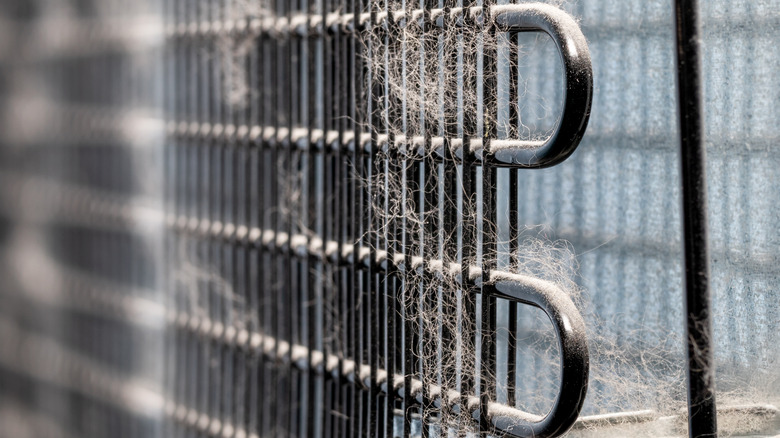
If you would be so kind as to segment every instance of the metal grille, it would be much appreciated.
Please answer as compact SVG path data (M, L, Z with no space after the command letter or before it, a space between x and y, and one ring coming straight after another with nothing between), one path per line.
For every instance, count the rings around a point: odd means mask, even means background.
M554 165L570 154L581 138L589 113L592 78L588 50L574 20L550 6L466 7L427 5L422 9L394 10L358 1L345 3L280 3L236 20L230 4L206 8L184 3L172 6L168 26L171 51L167 90L182 90L169 105L172 117L167 130L174 140L167 148L169 227L175 231L168 246L178 264L170 272L186 272L190 264L199 274L172 279L169 379L175 428L216 434L312 436L442 434L459 425L437 424L441 411L464 411L464 430L546 436L564 432L578 416L587 386L588 358L582 319L569 297L551 282L498 270L496 190L496 166L539 167ZM464 40L491 34L533 30L548 32L561 49L568 85L562 123L548 141L498 140L498 127L490 128L453 102L445 104L439 121L391 108L388 77L373 66L394 44L401 44L401 29L410 26L420 42L409 42L408 50L437 50L442 32L457 25ZM561 343L560 395L548 416L534 416L514 407L517 303L537 306L550 316ZM477 356L475 370L441 367L442 355L456 355L465 338L481 347L460 354ZM497 300L506 301L512 326L504 347L496 347ZM494 55L481 48L484 88L495 88ZM230 101L230 79L245 76L250 91L238 104ZM497 350L509 351L507 381L495 380ZM404 196L404 217L391 218L388 196ZM437 322L451 311L470 316L453 329ZM482 92L484 118L499 109L490 92ZM388 193L389 178L399 176L407 191ZM440 60L440 70L457 68L467 57ZM392 132L393 118L404 118L407 130ZM517 185L509 192L516 225ZM458 290L445 287L443 277L457 278ZM437 358L425 360L424 348L438 349ZM499 386L510 396L503 404L495 396ZM477 78L466 77L464 87L477 87ZM510 242L517 246L519 230L514 225ZM409 80L409 94L424 87ZM420 82L440 80L422 75ZM516 85L509 100L518 100ZM192 282L203 282L194 294Z

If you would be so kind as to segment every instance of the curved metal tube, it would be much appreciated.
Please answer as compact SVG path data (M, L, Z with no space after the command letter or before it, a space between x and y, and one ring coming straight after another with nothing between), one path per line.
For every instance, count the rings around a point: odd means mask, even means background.
M554 405L545 416L532 415L520 416L516 410L505 410L500 404L490 405L489 415L492 426L506 436L542 438L559 436L569 430L578 417L587 393L589 369L589 356L584 322L577 308L566 293L550 282L527 276L494 271L491 275L490 282L482 287L485 292L493 296L527 304L543 310L551 320L558 337L561 359L560 389Z
M593 86L593 75L589 49L585 38L579 26L571 16L557 7L539 3L493 6L490 10L496 31L508 32L539 31L547 33L554 41L562 58L565 82L565 95L562 115L557 130L545 141L491 140L485 155L485 162L498 167L544 168L558 164L570 156L575 150L583 136L590 116Z

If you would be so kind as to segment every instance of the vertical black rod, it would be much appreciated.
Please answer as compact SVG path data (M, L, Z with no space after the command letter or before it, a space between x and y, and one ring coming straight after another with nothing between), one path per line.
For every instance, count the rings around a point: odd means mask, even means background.
M448 90L456 90L456 86L448 88L447 77L457 70L458 50L448 52L447 48L453 42L441 35L436 42L443 54L442 65L444 81L440 86L444 96L443 121L444 125L443 158L443 176L442 223L443 229L442 250L443 270L445 276L450 263L457 262L458 241L457 224L458 217L457 192L458 188L457 175L457 163L452 152L452 140L457 136L458 120L457 93ZM457 351L456 339L457 331L451 324L442 324L441 345L443 354L455 355ZM444 317L457 314L457 291L453 288L442 288L441 309ZM451 362L446 365L442 359L442 394L455 389L457 368ZM444 4L442 28L442 34L447 36L451 25L450 12L458 3L454 0L446 0ZM446 403L441 403L442 419L450 416L450 406ZM445 428L443 435L447 433Z
M214 223L221 223L220 231L225 232L224 224L230 223L232 180L232 165L233 147L228 140L229 136L225 134L224 138L216 138L212 146L218 158L214 161L218 169L215 173L215 184ZM214 261L213 268L224 281L210 285L212 314L211 318L212 328L216 323L225 328L228 318L229 300L224 296L228 293L226 285L233 283L230 274L231 256L232 250L227 242L215 237L213 241ZM226 405L223 394L227 385L226 373L230 368L228 364L228 346L215 339L209 340L212 350L210 367L213 377L212 386L209 390L210 400L210 417L223 423ZM214 121L223 127L223 133L227 133L226 129L232 122L232 112L227 95L223 93L229 83L229 77L226 73L230 55L229 48L219 47L215 49L218 73L219 88L214 91L215 103L218 107ZM216 5L212 16L214 20L225 20L228 4Z
M279 193L282 189L284 174L282 155L278 143L278 134L284 123L284 98L283 93L287 84L285 80L287 76L284 68L285 60L282 42L269 37L269 44L272 75L269 81L269 91L272 96L269 112L274 128L270 137L270 166L273 176L270 180L269 206L273 209L269 221L276 237L282 232L284 226L281 213L283 193ZM272 253L268 256L269 264L268 275L270 288L267 298L268 304L274 306L269 311L270 336L283 340L282 321L285 309L283 298L283 280L280 275L285 271L282 256L276 256ZM269 388L275 392L276 404L270 402L263 436L270 436L276 428L283 424L286 388L283 367L278 360L271 360L269 366ZM279 358L281 354L280 347L281 343L277 342L274 346L274 358ZM284 11L277 3L273 6L277 16L284 16Z
M322 55L323 47L323 37L309 37L305 42L305 47L302 51L307 59L306 67L307 95L302 97L306 99L306 122L308 126L308 142L310 146L306 159L308 179L306 192L308 205L305 219L309 230L314 230L315 234L323 237L324 225L324 213L318 200L324 193L324 174L325 158L312 144L312 135L315 129L320 128L324 134L326 129L320 116L318 105L325 105L319 98L317 91L324 87L322 76L317 75L323 65L317 55ZM325 308L322 304L321 279L324 272L324 265L311 256L308 262L309 269L303 269L301 273L307 281L307 298L302 304L302 309L305 313L302 317L307 329L306 342L309 347L307 359L311 364L313 350L323 351L320 327L317 323L317 315L322 313ZM307 386L307 407L302 413L302 418L306 423L307 428L300 431L310 437L322 435L322 386L324 382L310 371L306 376ZM322 9L322 2L307 1L302 9L307 12L307 25L310 29L314 17L319 14L321 18L325 19ZM325 260L324 245L319 251L321 260Z
M414 111L407 109L404 115L407 120L404 132L405 150L406 154L404 166L405 173L404 180L406 187L402 215L403 241L402 250L404 257L404 325L404 417L403 437L411 436L412 416L418 411L412 407L415 400L410 389L412 376L419 370L418 361L419 348L417 328L413 319L418 312L417 307L417 298L415 292L418 287L411 279L413 275L412 258L422 252L416 247L419 237L419 231L413 220L407 220L406 217L413 217L418 211L419 190L418 183L420 164L413 138L417 121ZM404 75L408 75L408 69L416 67L408 62L407 51L415 49L411 47L414 43L410 21L413 8L412 2L407 2L406 7L406 12L407 27L404 34L403 43L403 67ZM415 86L406 76L404 85L407 89L407 93L412 93ZM403 99L407 99L406 92Z
M346 133L348 126L348 85L350 80L349 71L348 40L341 24L339 24L335 35L336 64L334 68L335 74L336 107L333 113L338 115L339 146L336 150L337 172L333 179L336 183L337 200L336 205L340 211L336 218L336 228L340 245L345 245L349 236L348 231L351 204L349 194L349 171L347 151L341 149L345 143ZM339 359L339 369L342 376L345 372L345 358L351 357L351 353L349 340L350 330L349 319L350 315L349 294L347 284L349 276L349 268L345 266L338 271L337 281L339 294L340 316L340 324L343 328L340 336ZM334 435L339 436L347 436L353 417L349 411L352 394L352 385L341 385L337 402L339 417L338 429ZM339 0L339 23L341 23L347 7L347 0Z
M364 167L366 186L363 190L364 214L366 240L370 251L369 261L376 260L376 251L379 247L375 212L372 203L377 166L381 159L377 154L379 121L380 117L378 96L380 92L378 87L379 83L372 68L378 53L375 47L374 38L364 34L360 41L364 51L363 71L361 77L366 78L365 97L366 112L364 116L370 127L370 141L365 152ZM367 308L365 341L364 346L368 353L367 362L370 367L368 406L367 436L377 436L377 430L380 420L379 402L377 380L380 345L379 330L379 311L378 304L382 301L383 290L378 280L378 273L370 261L365 267L364 286ZM366 0L362 6L363 11L368 11L370 16L369 23L366 24L366 33L370 35L376 31L375 26L377 14L375 4Z
M259 170L261 155L256 136L260 133L255 131L255 127L261 125L260 114L260 102L258 97L247 93L247 124L250 129L250 137L247 143L246 186L245 212L248 230L261 229L259 214L260 198L259 191L260 187ZM248 333L256 333L260 332L259 301L259 251L252 243L247 235L248 241L245 263L245 275L247 303L246 326ZM250 348L247 338L246 379L244 418L243 424L248 435L258 434L257 426L258 412L259 367L258 352ZM248 54L247 67L247 76L250 89L261 90L259 83L259 37L254 37Z
M336 116L335 122L338 133L338 146L335 150L334 191L336 197L333 210L338 212L335 218L334 231L337 242L341 242L338 247L339 255L346 242L346 222L349 212L349 208L347 200L347 180L346 151L341 149L345 141L346 123L347 117ZM346 105L347 59L345 38L339 25L334 36L334 51L335 55L334 74L334 107L333 114L338 115L346 114ZM339 324L342 328L340 332L336 348L339 358L339 373L343 375L345 367L344 360L347 356L347 319L348 315L347 294L344 284L348 269L344 267L337 267L334 280L337 286L337 292ZM334 436L346 436L348 422L347 405L348 385L344 384L339 387L338 395L336 399L336 412L341 415L337 419ZM345 6L344 0L340 0L339 10L343 10ZM338 19L341 20L341 12Z
M221 160L221 149L216 141L203 139L201 145L204 155L202 159L204 176L200 177L205 185L201 193L209 195L201 200L202 215L208 219L208 223L213 223L219 220L219 200ZM217 379L215 359L218 349L207 339L199 339L201 369L199 380L201 387L199 398L199 411L214 417L216 404L214 398ZM222 89L220 81L218 53L213 42L208 49L216 55L210 59L201 55L207 65L208 76L203 79L209 82L203 84L203 95L204 100L203 117L215 125L221 121L221 96L218 91ZM214 287L210 282L201 281L199 287L204 317L214 322L216 309ZM219 267L219 246L211 240L204 240L200 244L198 260L215 270ZM205 5L201 5L199 14L195 13L196 20L216 21L216 12ZM198 184L196 180L189 183L194 186ZM195 122L198 116L194 116L191 122ZM199 95L196 88L193 96ZM198 50L194 44L192 50Z
M709 268L707 221L706 157L703 134L704 120L701 87L701 40L697 0L675 0L676 38L678 77L679 115L681 146L680 151L682 194L683 234L685 261L684 285L686 290L685 311L687 316L686 335L688 354L688 387L689 431L690 437L716 437L717 433L712 334L710 315Z
M395 21L388 19L386 31L384 37L384 70L381 79L383 83L386 113L384 117L388 135L387 152L387 165L385 177L385 181L388 188L395 184L400 183L402 166L400 162L401 157L391 135L389 122L398 120L403 116L400 110L401 100L397 93L390 93L388 78L390 66L390 53L399 53L401 45L400 31ZM389 270L388 275L388 290L387 329L386 333L388 357L386 364L387 369L391 371L390 376L403 373L403 324L401 318L403 306L401 284L401 277L402 273L395 269L395 264L388 263ZM391 206L397 205L398 200L390 197L385 197L386 217L389 221L387 234L388 240L386 249L392 257L401 250L400 244L402 237L402 230L396 215L390 215ZM395 409L397 405L394 397L388 397L386 416L386 427L385 436L393 438L395 430ZM388 378L388 388L393 388L394 382L393 378ZM390 12L390 4L386 1L384 8L386 12Z
M423 191L423 207L421 215L423 230L422 248L424 261L432 260L438 257L437 234L439 230L438 217L438 161L431 151L431 135L437 124L426 115L434 110L427 107L426 95L420 95L423 107L421 111L421 126L423 137L423 160L424 172L421 184ZM420 322L421 346L421 382L423 382L422 438L430 437L435 408L430 390L431 384L436 384L436 354L427 357L425 350L437 347L438 330L434 328L435 322L425 321L423 315L434 315L437 310L437 284L435 275L428 274L423 266L422 289L422 310ZM425 90L425 82L438 80L427 73L428 69L433 70L426 62L426 57L432 60L436 56L433 31L430 21L431 11L437 2L426 0L423 4L420 45L420 49L421 90Z
M334 82L336 75L334 69L337 53L334 47L334 39L325 25L322 40L322 93L323 155L322 166L324 190L322 208L324 212L323 223L323 242L337 240L336 217L339 211L335 177L338 164L335 154L330 153L329 136L326 134L335 128L333 116L336 103ZM323 308L321 327L323 350L328 356L335 354L337 333L334 328L336 323L336 309L338 309L337 282L338 269L330 260L324 258L324 280L322 284ZM324 394L322 406L324 415L321 436L327 438L335 436L336 421L333 414L336 410L336 398L340 390L332 379L325 379L323 390ZM327 15L332 7L330 1L324 0L322 7L322 22L327 23ZM323 253L328 253L324 244Z
M269 106L273 95L268 90L267 84L271 74L271 51L267 46L267 34L261 33L257 39L257 72L258 76L256 82L259 93L257 97L258 114L256 118L261 128L258 134L257 189L258 197L256 206L258 226L261 230L270 229L267 211L271 186L267 181L273 176L269 169L270 153L264 139L270 122ZM271 292L271 288L266 281L269 274L268 258L261 245L258 245L257 258L257 282L258 288L255 292L258 296L257 325L260 330L270 334L270 306L267 297ZM265 431L265 427L270 409L266 404L258 401L269 392L269 364L260 349L256 354L258 379L257 390L258 397L256 426L257 434L261 436ZM262 2L261 7L269 6Z
M287 129L284 140L276 146L283 148L285 165L280 168L287 170L285 185L284 202L278 205L282 208L285 226L284 232L291 236L297 235L299 215L297 202L289 197L289 193L300 193L299 165L302 151L293 147L292 132L300 121L298 96L301 88L300 63L300 39L288 29L283 34L283 44L286 50L285 75L282 89L285 94L285 124ZM285 301L284 332L288 341L295 344L300 344L299 329L299 288L301 283L299 273L299 262L289 253L283 256L285 265L283 290L282 294ZM292 436L297 436L299 428L299 404L300 398L299 381L300 373L289 365L289 357L285 357L283 365L287 392L284 399L285 413L283 425L287 424L286 432ZM298 13L300 0L286 1L283 8L289 24ZM288 249L292 250L292 241L288 240Z
M519 100L520 96L519 71L520 53L519 34L509 34L509 123L510 129L508 134L510 137L520 132ZM514 406L516 401L515 399L517 378L517 325L518 303L509 301L507 352L507 405ZM510 272L517 264L519 245L518 202L518 169L513 168L509 170L509 204L508 208L509 236L509 260Z
M391 345L392 355L389 369L393 370L393 374L404 374L404 279L405 269L398 269L395 264L389 263L393 273L391 298L393 305L392 311L388 326L388 339L392 338ZM402 33L396 21L388 19L388 35L386 39L386 49L385 62L386 70L384 79L387 99L386 103L388 110L388 121L395 121L403 118L404 114L402 110L402 97L397 93L391 93L389 89L390 84L387 78L390 70L390 53L402 53L403 43ZM404 168L403 155L399 150L398 143L393 137L388 137L388 188L394 184L402 184ZM390 218L389 231L391 241L389 245L390 253L394 256L399 253L403 254L405 249L403 243L405 232L404 221L394 213ZM388 405L388 419L387 436L393 436L395 429L395 407L405 407L405 401L398 402L393 399ZM403 188L399 198L385 198L393 203L394 210L403 204L404 195ZM395 384L392 380L388 379L388 386ZM385 8L390 12L390 5L386 3Z
M460 100L459 104L462 121L462 197L461 216L462 302L461 336L462 351L473 348L463 362L464 366L460 369L461 377L461 406L468 406L470 394L475 394L480 376L476 373L481 363L481 358L477 352L478 333L476 300L481 288L471 276L471 268L477 268L479 248L477 246L478 237L477 204L477 170L475 157L478 147L471 141L479 139L477 106L466 105L466 96L470 93L476 94L478 89L477 74L463 75L460 81ZM467 9L478 5L475 0L463 1L463 15L464 25L461 29L461 59L459 69L463 72L470 64L474 72L477 67L479 54L477 53L478 29ZM458 427L471 427L460 423Z
M480 404L480 432L488 432L490 428L490 420L488 414L488 404L496 398L496 382L495 378L496 366L496 340L495 336L496 320L496 298L487 294L484 286L481 292L481 311ZM489 272L496 268L497 260L497 218L496 205L497 171L483 160L482 169L482 282L483 286L489 281ZM483 61L483 109L483 150L490 150L490 141L498 136L497 118L498 114L497 100L494 94L497 85L496 78L498 69L495 49L488 52L484 37L496 42L497 32L490 22L485 22L481 47L481 54ZM487 14L490 2L486 1L483 14Z
M348 356L361 364L362 344L360 326L362 309L361 302L361 277L358 256L362 243L362 211L360 207L360 188L358 179L362 174L362 158L360 154L360 141L362 130L359 118L358 100L362 91L358 75L360 71L358 55L357 27L360 14L359 0L347 0L347 11L352 11L353 31L348 24L347 59L347 79L345 83L348 89L348 103L349 127L352 131L353 145L347 159L348 196L347 201L349 206L348 241L352 243L352 254L349 272L349 285L347 291L349 297ZM350 387L351 394L347 401L350 405L350 436L359 437L362 414L363 393L360 389L359 377L357 371Z

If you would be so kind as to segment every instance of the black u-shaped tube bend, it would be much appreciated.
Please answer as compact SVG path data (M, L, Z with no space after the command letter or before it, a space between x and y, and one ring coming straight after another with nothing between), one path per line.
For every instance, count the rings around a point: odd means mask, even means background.
M488 408L490 422L499 434L503 436L535 438L556 437L568 431L579 416L587 392L589 371L589 354L584 320L570 297L556 285L547 281L527 276L493 271L489 283L482 286L485 292L493 296L533 306L543 310L551 320L558 337L561 363L559 392L552 408L545 416L529 414L513 409L508 409L497 402Z
M568 14L557 7L539 3L503 5L489 7L495 31L512 32L539 31L547 33L555 43L563 63L565 86L565 94L562 115L556 130L549 138L543 141L500 140L492 139L485 154L485 159L488 164L498 167L541 168L553 166L563 161L573 153L585 133L590 115L593 89L593 78L591 58L587 42L577 22Z

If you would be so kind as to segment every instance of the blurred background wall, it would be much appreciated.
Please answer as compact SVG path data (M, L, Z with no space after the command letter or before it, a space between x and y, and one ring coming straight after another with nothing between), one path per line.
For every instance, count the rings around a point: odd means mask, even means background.
M161 119L161 50L163 46L161 4L146 0L56 1L0 1L0 279L0 435L10 437L158 437L163 403L161 396L164 309L161 299L161 148L164 140Z

